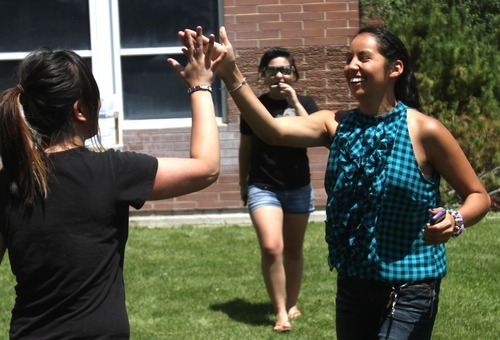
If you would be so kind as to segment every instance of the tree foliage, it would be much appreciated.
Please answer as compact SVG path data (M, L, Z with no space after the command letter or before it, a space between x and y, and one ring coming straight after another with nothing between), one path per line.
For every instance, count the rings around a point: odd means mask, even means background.
M491 193L497 209L500 198L498 193L500 166L499 138L500 126L499 102L500 92L500 54L498 54L500 37L500 1L494 0L360 0L360 10L363 23L378 18L383 25L402 39L405 44L412 59L418 80L423 112L439 119L455 136L487 189ZM449 188L444 187L444 192L451 192ZM444 199L451 201L451 196Z

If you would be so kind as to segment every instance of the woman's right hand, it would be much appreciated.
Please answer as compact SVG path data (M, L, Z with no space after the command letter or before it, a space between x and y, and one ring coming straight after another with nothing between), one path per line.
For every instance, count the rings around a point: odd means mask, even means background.
M213 49L211 56L212 60L216 60L222 55L224 55L220 62L215 70L217 75L223 80L233 74L236 67L236 53L229 40L224 26L220 26L219 33L221 41L220 43L214 42ZM197 32L187 29L186 30L177 32L180 41L186 48L189 47L189 40L187 36L196 37ZM208 50L210 43L210 39L204 36L201 41L202 41L204 51Z
M248 187L247 183L244 183L240 184L240 196L243 203L243 206L245 206L247 205L248 195Z
M185 67L178 63L175 59L169 58L168 61L177 72L182 79L190 86L207 85L211 85L217 68L220 66L220 62L225 58L225 51L214 53L215 36L211 34L209 38L203 37L203 31L201 26L198 26L196 30L197 31L185 30L183 35L184 37L183 41L184 45L183 52L189 61Z
M271 90L276 89L280 94L284 96L290 106L295 107L299 101L295 90L291 85L285 82L280 82L282 83L275 84L270 86Z

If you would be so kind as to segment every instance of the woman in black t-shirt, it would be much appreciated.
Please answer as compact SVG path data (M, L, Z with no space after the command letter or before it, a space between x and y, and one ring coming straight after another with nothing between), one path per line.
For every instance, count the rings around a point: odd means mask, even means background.
M210 86L214 77L213 69L222 58L210 62L214 36L204 57L202 31L198 26L196 37L187 37L184 52L188 61L185 68L172 58L168 61L189 87L192 116L192 139L189 158L158 158L144 154L111 150L100 152L87 149L85 140L95 138L98 145L98 116L100 105L99 89L90 69L83 59L73 51L40 49L33 52L21 62L16 75L17 86L0 93L0 149L3 167L0 171L0 263L6 250L16 279L16 299L12 314L9 339L129 339L130 333L125 298L123 268L128 229L129 206L140 209L146 201L170 198L203 189L215 181L219 173L219 141Z
M302 247L309 216L314 209L314 196L310 181L310 171L306 148L296 148L270 145L260 139L252 130L241 117L240 127L241 137L239 156L241 197L244 203L248 205L249 212L257 233L261 250L261 266L266 287L276 312L276 323L273 329L278 332L291 330L290 320L302 315L298 308L298 298L302 279L303 267ZM318 110L312 97L298 95L291 85L300 78L293 56L285 48L272 48L262 55L258 71L270 91L258 97L274 118L286 116L305 116Z

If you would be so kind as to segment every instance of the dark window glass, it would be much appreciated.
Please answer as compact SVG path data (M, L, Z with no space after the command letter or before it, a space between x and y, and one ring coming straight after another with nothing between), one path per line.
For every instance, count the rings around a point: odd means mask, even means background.
M219 25L218 18L218 7L221 0L202 0L196 1L174 0L157 0L153 1L135 0L120 0L119 4L120 22L120 45L122 49L169 47L179 46L179 54L167 56L159 55L121 56L124 114L125 119L143 119L186 118L191 116L189 99L186 93L186 85L166 61L167 57L172 57L178 60L181 64L185 65L186 59L180 52L181 45L176 33L185 28L195 29L196 25L201 25L206 33L217 33ZM221 117L221 93L215 89L220 88L220 83L215 83L213 95L217 115Z
M123 83L123 98L125 110L125 119L154 119L177 118L186 118L191 116L189 96L187 94L187 86L180 78L166 60L170 57L177 59L181 64L185 65L186 59L184 55L159 55L157 56L132 56L122 57ZM214 89L213 96L216 107L216 112L220 117L220 93ZM214 87L220 86L218 82Z
M0 92L12 87L16 86L14 79L15 73L17 68L20 61L18 60L14 60L10 61L0 61ZM92 65L91 59L86 57L82 59L87 63L91 69Z
M14 83L13 77L14 79L14 73L19 61L0 61L0 92L12 87L13 87L17 84Z
M42 1L28 0L0 0L0 20L1 24L0 35L0 52L26 52L42 46L47 46L51 48L67 48L77 50L90 50L89 8L87 0L46 0Z
M214 33L218 33L218 0L198 0L194 1L186 0L179 1L167 0L146 1L142 0L120 0L119 4L121 48L137 48L160 47L175 46L179 44L176 32L185 28L190 28L194 29L198 25L202 26L205 32Z

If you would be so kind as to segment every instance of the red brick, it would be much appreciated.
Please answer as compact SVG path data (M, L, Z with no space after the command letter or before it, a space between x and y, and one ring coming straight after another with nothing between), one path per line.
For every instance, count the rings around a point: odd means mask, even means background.
M280 3L284 5L289 4L294 4L298 3L301 4L312 3L316 3L319 1L317 0L281 0Z
M280 38L280 31L276 30L259 30L261 31L251 32L244 31L238 32L236 32L236 38L237 40L248 39L257 39L257 40L273 38L276 39Z
M259 29L264 30L280 30L297 29L301 29L303 26L303 21L279 21L275 22L266 22L258 24Z
M262 4L264 2L268 4L277 4L281 1L279 0L236 0L235 5L240 6L255 4L256 5Z
M283 46L299 46L303 45L303 40L302 38L290 39L292 38L288 39L274 39L260 40L259 42L259 46L261 47L265 47L270 48L268 47Z
M304 4L304 12L325 12L334 11L336 12L341 11L345 11L349 8L346 2L336 2L334 3L320 3L308 4Z
M278 14L246 14L242 15L239 15L235 16L235 24L252 22L275 21L279 21L279 19L280 19Z
M345 29L349 27L348 25L349 21L346 19L331 19L333 20L311 21L304 21L303 24L303 28L306 29L318 29L320 28L325 29L329 29L333 27L334 27L340 30L341 29Z
M303 29L299 30L287 30L282 32L282 37L285 38L290 38L297 37L297 36L305 38L314 37L324 37L325 35L325 31L321 29Z
M282 20L285 21L304 21L308 20L312 21L321 20L325 20L325 13L321 12L306 12L302 13L284 13L282 16Z
M258 13L257 6L258 5L248 5L246 6L239 6L229 7L225 7L224 11L224 15L227 16L241 14Z

